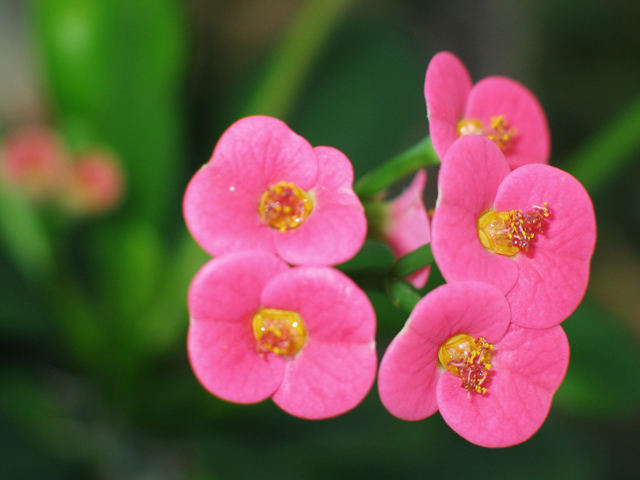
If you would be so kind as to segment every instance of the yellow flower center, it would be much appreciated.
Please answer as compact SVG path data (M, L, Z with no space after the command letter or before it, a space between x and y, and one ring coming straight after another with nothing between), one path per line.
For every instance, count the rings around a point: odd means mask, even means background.
M303 224L313 209L313 205L311 199L307 193L290 182L283 181L271 187L263 194L258 207L258 213L268 226L284 232L287 230L296 228Z
M476 134L483 135L491 140L504 152L511 148L513 139L517 132L514 128L509 128L509 125L504 115L500 115L491 117L489 128L485 127L479 119L469 118L464 118L459 121L456 126L456 130L459 136L470 134Z
M261 353L272 352L279 355L295 355L303 346L306 339L306 328L300 315L296 311L291 311L267 308L261 308L255 315L252 322L254 334L257 341L257 351Z
M494 253L509 256L513 256L522 251L527 252L537 234L543 234L543 221L552 214L546 202L541 206L533 206L532 210L525 212L519 209L506 212L498 212L494 210L489 210L483 213L477 222L478 236L483 246L490 251Z
M457 122L456 129L457 133L459 137L465 135L469 134L473 134L484 135L484 128L482 123L480 120L471 118L464 118Z
M461 386L470 393L474 391L481 394L485 394L487 390L483 385L487 378L491 367L491 360L493 345L489 344L484 337L476 339L466 334L459 334L450 338L440 346L438 357L439 362L443 367L454 375L459 377L461 381Z

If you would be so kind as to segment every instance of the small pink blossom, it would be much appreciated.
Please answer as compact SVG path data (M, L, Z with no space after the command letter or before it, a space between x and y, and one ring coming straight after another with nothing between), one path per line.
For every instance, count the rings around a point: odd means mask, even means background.
M466 133L476 133L488 136L500 145L511 169L530 163L548 163L550 148L550 134L545 114L535 96L521 84L510 79L502 77L487 77L473 86L468 72L459 59L449 52L440 52L433 57L426 72L425 95L429 120L430 135L435 150L441 160L445 157L448 149L458 137Z
M366 295L347 276L330 267L291 267L271 253L255 251L227 254L210 261L196 274L189 291L188 302L191 319L188 335L188 353L193 370L201 383L211 393L225 400L238 403L255 403L271 397L275 403L288 413L302 418L317 419L339 415L353 408L362 400L373 384L377 363L375 347L375 312ZM261 325L261 312L298 318L306 337L297 330L282 328L268 333L272 336L259 339L256 330L256 321ZM283 346L281 340L294 336L295 349L289 344Z
M362 247L366 234L366 221L363 207L353 190L353 169L347 157L332 147L313 147L303 138L293 132L282 122L271 117L254 116L239 120L223 134L214 151L211 160L198 171L188 185L184 200L184 214L187 225L193 236L204 249L213 256L244 250L261 250L275 253L291 264L320 265L334 265L348 260Z
M383 404L392 414L402 419L413 421L424 419L439 410L446 423L455 431L470 442L487 447L505 447L520 443L531 437L542 425L550 408L553 395L563 380L568 365L569 353L567 338L560 326L544 329L526 329L510 324L509 306L503 295L495 288L483 282L460 282L446 284L433 290L418 302L403 329L390 344L381 362L378 379L379 392ZM439 363L439 354L442 347L458 337L476 339L480 349L460 353L466 364L457 359L448 362L449 369ZM472 386L464 385L472 377ZM457 370L453 364L464 365Z
M27 196L36 201L43 201L50 200L58 195L62 188L68 172L69 160L61 141L53 131L43 128L35 128L15 131L4 139L0 155L2 172L2 176L7 183L23 191Z
M116 157L106 151L96 150L81 155L72 165L67 182L64 199L64 206L73 213L86 215L106 212L115 208L122 199L124 191L124 175L120 164Z
M383 234L393 253L396 258L400 257L430 242L430 220L423 201L423 194L427 178L426 170L420 170L416 175L411 183L400 196L390 202L388 206L387 220L384 226ZM407 279L417 288L422 288L427 283L430 267L426 267L410 275Z
M513 324L530 328L545 328L559 324L575 310L584 295L589 278L590 260L595 246L596 232L594 211L589 195L581 184L568 173L547 165L530 164L511 171L500 149L490 140L478 135L468 135L457 140L448 151L439 172L439 196L432 221L432 250L437 264L447 282L470 280L484 281L495 286L505 295L511 307ZM479 223L486 212L509 212L525 217L537 209L549 209L548 217L537 214L540 224L522 239L530 242L529 248L509 255L499 254L481 242ZM513 221L506 233L511 235L521 224ZM514 238L523 238L517 232Z

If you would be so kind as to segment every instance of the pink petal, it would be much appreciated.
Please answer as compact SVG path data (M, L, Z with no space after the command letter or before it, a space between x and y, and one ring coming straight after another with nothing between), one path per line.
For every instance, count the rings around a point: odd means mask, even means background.
M283 381L278 390L272 397L274 402L290 414L307 419L318 419L331 417L342 414L358 405L370 390L375 378L377 363L377 358L374 342L364 343L340 343L316 341L311 336L295 360L287 363Z
M489 252L482 245L477 234L477 222L483 212L493 207L495 196L501 182L509 174L510 170L500 150L490 139L477 135L467 135L460 138L451 146L440 168L438 182L439 196L432 222L431 245L435 260L442 274L447 281L478 280L492 284L505 294L514 286L518 276L518 268L510 258Z
M448 52L440 52L433 57L427 69L424 90L429 120L429 131L434 148L439 158L443 159L449 147L459 137L456 128L457 122L464 116L467 100L472 84L469 74L462 62L454 55Z
M427 177L426 170L420 170L416 175L411 183L400 196L389 203L389 217L385 230L386 239L395 257L400 257L430 242L430 223L423 199L423 193ZM428 278L430 267L425 267L406 278L417 288L423 288Z
M306 326L308 337L320 342L331 343L361 343L369 345L373 342L375 334L375 312L366 294L348 277L339 271L328 267L296 267L273 278L265 287L261 295L261 302L264 307L295 311L300 314Z
M510 148L505 151L507 161L512 169L528 163L548 163L550 148L550 134L545 114L537 99L529 90L519 83L511 79L500 77L489 77L474 85L469 95L465 113L465 118L476 118L482 121L483 125L490 125L492 117L504 115L509 127L516 129L516 135Z
M314 208L307 220L299 227L276 236L274 240L278 253L291 264L317 265L335 265L349 260L361 249L366 236L367 226L363 207L353 190L353 171L351 163L346 156L336 149L328 147L315 147L319 168L317 181L310 193L314 201Z
M276 275L289 270L288 266L274 255L263 252L254 251L231 254L207 262L195 276L189 288L188 299L189 310L192 321L198 321L233 322L248 315L253 316L261 305L260 298L260 293L268 281Z
M190 232L202 247L213 256L231 252L252 249L275 251L272 245L274 233L280 233L265 225L259 216L258 205L263 194L269 187L283 181L291 182L305 191L314 186L317 176L317 160L313 149L307 141L290 130L282 121L268 117L256 116L242 119L231 126L221 137L210 161L197 172L188 185L184 200L184 217Z
M562 329L558 326L543 330L524 329L513 325L499 344L495 345L490 376L487 382L487 391L486 395L470 394L460 386L459 379L447 372L443 374L437 386L438 407L445 421L459 434L471 442L484 447L505 447L520 443L528 439L540 428L549 411L553 395L562 381L568 365L569 351L567 339Z
M556 325L568 317L582 300L588 283L590 259L594 251L596 235L595 218L592 204L588 194L582 185L568 173L547 165L526 165L512 172L499 188L496 198L496 209L502 211L517 209L528 210L547 201L552 215L545 221L544 232L536 237L529 252L516 255L515 259L520 271L517 283L507 296L511 306L513 322L523 327L544 328Z
M260 307L259 291L270 278L288 269L286 264L273 255L260 252L247 252L232 254L208 262L198 273L191 284L188 300L191 319L187 341L189 358L195 374L207 390L225 400L242 403L258 402L270 396L278 387L283 377L284 369L283 359L272 355L261 355L256 352L256 343L252 328L252 318Z
M237 323L199 322L192 322L189 329L187 341L189 358L196 377L209 392L227 401L239 403L253 403L262 401L271 396L280 385L284 376L285 362L283 358L271 354L263 355L257 353L255 339L251 326L252 316L236 319Z
M375 313L369 299L350 278L335 269L324 267L297 267L274 277L264 288L261 298L263 306L299 312L307 329L307 340L301 351L286 365L285 379L273 398L274 402L291 414L306 418L324 418L340 414L356 406L371 388L375 377L377 362L375 347Z
M419 420L428 416L436 411L435 385L441 373L438 367L437 357L440 346L454 335L465 333L475 338L484 337L490 344L499 342L509 327L510 315L508 304L504 296L495 288L488 284L480 282L459 282L446 284L435 289L420 300L411 314L404 328L391 343L382 360L379 373L378 384L381 400L385 406L393 415L406 420Z
M386 350L382 358L378 374L378 387L380 398L382 403L392 415L404 420L414 421L423 419L438 411L435 390L440 373L437 361L439 345L437 338L433 341L412 329L408 322L402 331L395 337Z

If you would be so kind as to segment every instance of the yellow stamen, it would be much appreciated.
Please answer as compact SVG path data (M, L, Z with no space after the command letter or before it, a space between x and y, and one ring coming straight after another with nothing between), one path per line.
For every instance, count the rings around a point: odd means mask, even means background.
M474 391L481 394L485 394L488 389L482 385L487 379L491 365L491 361L493 345L489 344L483 336L476 339L466 334L459 334L450 338L439 348L438 359L441 366L454 375L459 377L461 381L461 386L470 393Z
M510 127L504 115L499 115L490 118L490 126L486 128L479 119L473 118L462 118L456 125L456 131L459 137L468 134L476 134L485 136L491 140L504 152L511 148L514 137L518 132L514 129Z
M542 207L536 206L526 213L519 209L506 212L498 212L494 210L489 210L483 213L477 223L478 236L483 246L494 253L509 256L513 256L522 251L526 252L537 234L543 234L542 225L543 220L549 217L551 213L546 201Z
M293 311L265 308L261 308L255 315L252 322L254 334L257 341L257 351L262 353L271 352L280 355L294 355L302 348L306 340L306 327L301 317L297 312Z
M471 118L470 119L464 118L457 122L456 131L459 137L464 135L471 134L476 134L483 135L484 129L482 122L480 120Z
M313 208L313 203L307 193L290 182L283 181L271 187L263 194L259 203L258 210L259 215L265 222L268 225L283 232L296 228L303 224L310 214Z

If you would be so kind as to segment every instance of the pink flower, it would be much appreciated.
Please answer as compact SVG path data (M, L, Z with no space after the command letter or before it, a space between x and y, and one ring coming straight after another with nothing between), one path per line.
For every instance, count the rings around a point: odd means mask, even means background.
M430 135L435 150L441 160L445 158L447 150L459 136L469 133L481 134L491 138L502 149L511 169L530 163L548 163L550 148L550 136L548 126L544 112L534 95L522 85L510 79L501 77L489 77L472 86L470 77L465 67L456 56L448 52L441 52L434 56L427 69L425 84L425 96L429 120Z
M420 170L416 175L411 183L400 196L390 202L388 206L387 220L384 226L383 234L393 253L396 258L400 257L430 242L430 221L423 200L423 193L427 177L426 170ZM430 267L425 267L406 278L417 288L422 288L427 283Z
M378 379L379 392L383 404L392 414L402 419L414 421L424 419L439 410L443 418L452 429L470 442L487 447L506 447L525 441L539 429L548 414L553 395L564 378L570 354L567 339L560 326L544 329L526 329L510 324L509 304L496 288L481 282L460 282L446 284L435 289L419 301L403 329L390 344L381 362Z
M188 353L194 372L204 387L214 395L231 402L252 403L271 397L276 404L291 415L311 419L319 419L339 415L353 408L362 400L373 384L377 363L375 347L375 313L366 295L345 275L330 267L290 267L275 255L265 252L249 251L225 255L207 263L195 277L189 290L188 301L191 320L188 335Z
M594 249L596 236L593 206L588 194L579 182L569 174L548 165L530 164L511 171L500 149L491 141L481 136L470 135L458 139L448 151L439 172L439 196L432 221L432 251L437 264L447 282L470 280L484 281L495 286L506 296L512 310L512 322L522 327L543 328L559 324L575 310L584 295L589 277L590 260Z
M121 166L116 157L105 151L97 150L83 154L72 165L66 187L64 201L66 208L77 214L92 214L103 213L113 209L122 200L124 188L124 176Z
M307 141L290 130L282 121L269 117L255 116L241 119L230 127L221 137L210 161L199 170L188 185L184 200L184 214L187 225L193 236L206 251L214 256L242 250L260 250L276 253L291 264L321 265L334 265L348 260L362 247L366 234L366 221L363 207L352 189L353 171L349 159L337 150L329 147L312 147Z
M58 195L63 186L68 170L68 156L60 140L53 131L43 128L33 128L14 132L5 139L2 146L1 159L2 175L8 183L23 191L31 198L36 201L44 201L49 200Z

